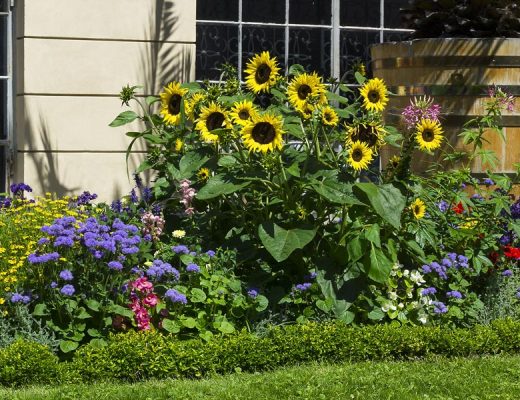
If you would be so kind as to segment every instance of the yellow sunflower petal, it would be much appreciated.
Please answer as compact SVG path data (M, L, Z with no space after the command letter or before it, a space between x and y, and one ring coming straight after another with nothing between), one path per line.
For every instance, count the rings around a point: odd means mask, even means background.
M283 122L282 117L267 113L256 117L242 128L242 138L245 145L250 151L260 151L265 154L268 151L273 151L276 149L281 149L283 144L282 140L283 130Z
M420 149L424 151L431 151L436 149L440 147L443 139L443 133L442 128L439 121L428 119L423 119L416 125L416 133L415 137Z
M382 112L388 102L387 89L385 84L383 80L378 78L373 78L366 82L360 90L360 93L363 98L363 106L367 111L371 111Z
M271 57L269 51L265 51L256 55L247 63L245 71L246 76L245 83L248 88L255 93L266 92L275 84L278 77L280 68L277 66L276 57Z
M169 125L176 125L180 123L181 117L180 111L182 102L184 101L183 97L189 91L181 87L180 83L176 82L170 82L164 89L160 94L161 102L161 108L160 112L163 117L164 122Z
M420 199L418 198L413 201L410 207L414 216L416 219L420 219L424 217L426 211L426 207L424 202Z
M355 141L351 146L348 153L347 162L354 170L359 171L363 169L368 169L373 157L373 150L364 143L360 141Z
M227 114L227 111L220 105L212 101L207 107L203 107L195 128L200 132L202 140L206 142L214 143L219 141L219 135L212 131L219 129L231 129L232 125Z

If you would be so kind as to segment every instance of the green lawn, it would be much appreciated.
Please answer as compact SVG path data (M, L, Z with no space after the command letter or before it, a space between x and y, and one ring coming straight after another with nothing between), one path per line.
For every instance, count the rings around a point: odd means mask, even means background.
M97 400L116 399L148 400L173 399L243 399L266 400L289 399L463 399L520 399L520 356L503 356L449 360L441 358L412 362L370 362L336 365L319 364L288 368L261 374L237 374L198 381L153 381L135 384L117 384L105 383L93 385L71 385L56 387L38 387L15 390L0 389L0 399L18 400L55 399L93 399Z

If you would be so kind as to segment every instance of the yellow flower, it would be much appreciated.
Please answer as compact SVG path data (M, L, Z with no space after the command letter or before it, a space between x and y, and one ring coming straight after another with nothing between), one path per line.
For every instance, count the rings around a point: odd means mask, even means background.
M395 156L391 157L388 163L388 166L394 169L397 168L401 160L400 156L394 155Z
M0 297L0 305L4 304L5 303L5 299L2 297Z
M368 111L375 111L379 112L383 111L387 103L388 103L387 90L386 86L383 80L378 78L373 78L366 82L360 90L360 93L363 98L363 104L364 108Z
M282 148L283 122L282 118L268 113L257 117L244 126L242 130L242 138L249 151L260 151L264 153Z
M411 209L415 218L418 220L424 217L426 211L426 207L424 202L421 199L417 198L411 205Z
M201 167L197 173L197 175L200 181L206 181L209 179L210 175L210 171L208 168L204 167L202 169Z
M163 117L164 122L169 125L179 125L181 118L181 106L183 101L183 97L188 91L187 89L181 88L180 83L176 82L171 82L165 87L163 92L160 95L162 105L160 113Z
M439 148L443 139L443 133L442 128L439 122L434 120L428 119L423 119L417 124L416 129L417 129L415 137L420 149L424 151L431 151Z
M369 122L367 123L359 123L353 126L347 127L347 146L357 141L364 143L376 153L381 146L385 143L384 140L386 133L385 129L382 126L375 122Z
M243 101L234 103L231 111L230 115L233 121L237 124L244 126L254 117L258 115L256 107L254 106L252 102L248 100Z
M321 108L321 119L323 124L329 126L333 127L337 126L339 119L339 118L337 114L334 109L329 106L326 106Z
M187 233L183 230L174 230L172 234L173 237L176 238L184 238L186 234Z
M362 142L357 141L351 144L348 154L347 161L349 165L357 171L364 169L368 169L372 160L373 154L372 149Z
M289 101L295 109L301 112L310 106L312 108L314 104L319 104L323 105L328 103L325 94L325 85L321 82L321 78L315 73L310 74L304 73L295 77L289 84L287 91Z
M266 92L275 84L278 77L280 68L277 66L276 57L271 57L269 51L265 51L260 54L255 55L247 64L245 69L246 77L245 81L248 88L255 93Z
M368 169L373 157L373 150L364 143L360 141L355 141L351 146L348 153L347 161L349 165L357 171L364 169Z
M203 107L199 118L196 124L196 128L200 133L203 140L207 142L218 142L220 136L216 133L213 133L214 130L228 128L226 129L231 129L232 127L225 109L220 105L213 102L207 107Z
M197 92L192 95L185 103L185 111L186 115L189 119L193 121L195 118L195 110L198 104L206 98L206 95L200 92Z
M175 144L174 150L178 153L182 150L183 146L184 145L182 140L178 139L176 139Z

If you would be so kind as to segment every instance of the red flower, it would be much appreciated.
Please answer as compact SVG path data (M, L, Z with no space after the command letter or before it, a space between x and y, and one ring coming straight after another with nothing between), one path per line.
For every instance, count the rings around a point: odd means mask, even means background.
M494 251L489 254L488 258L492 261L493 265L496 265L499 259L499 254L496 252Z
M504 255L509 258L513 259L520 260L520 248L517 248L509 246L505 246L504 249Z
M461 202L459 200L459 202L456 206L452 207L452 210L457 214L462 214L464 212L464 208Z

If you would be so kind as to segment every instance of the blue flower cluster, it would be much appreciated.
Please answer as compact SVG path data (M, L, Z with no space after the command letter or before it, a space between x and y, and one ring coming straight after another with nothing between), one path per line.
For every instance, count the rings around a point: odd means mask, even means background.
M437 205L437 206L442 213L445 213L449 208L449 202L448 204L445 200L441 200Z
M455 253L448 253L444 259L442 259L440 263L434 261L429 264L426 264L421 267L422 272L426 274L434 272L438 274L439 277L445 280L448 278L447 273L449 268L469 268L467 256L462 255L458 255Z
M146 272L147 276L154 279L159 280L163 277L168 275L173 277L175 281L178 281L180 277L179 271L175 268L171 266L172 265L161 260L154 260L152 264Z
M181 293L174 289L169 289L165 292L164 297L168 299L173 303L176 303L187 304L187 299L185 295Z
M30 296L26 295L23 295L19 293L13 293L11 296L10 301L13 303L19 303L28 304L30 301Z
M510 210L512 218L516 220L519 219L520 219L520 200L519 198L516 202L511 205Z
M94 200L98 197L96 193L91 194L89 191L85 191L81 194L80 194L74 202L77 206L85 205L89 205L90 201Z
M30 186L23 183L15 183L10 185L10 191L11 191L13 195L23 195L23 192L32 192L32 188Z
M452 291L448 291L446 294L447 297L449 297L458 299L462 299L463 296L462 295L459 291L454 290Z
M434 310L433 310L435 314L443 314L448 312L448 307L443 303L439 301L433 301L431 304L434 306Z
M187 265L186 270L188 272L198 273L200 272L200 268L197 264L193 263L191 263Z
M52 242L52 246L56 248L70 248L79 243L80 245L85 247L96 259L101 259L105 257L115 258L117 255L117 261L107 263L109 268L115 270L121 270L122 266L121 262L125 260L127 255L136 254L139 250L139 245L142 240L137 226L123 223L121 220L116 218L111 225L105 225L93 217L88 218L85 222L78 222L74 217L66 216L55 220L53 224L42 227L41 230L49 236L47 238L43 238L38 241L39 245L43 246ZM44 263L56 260L61 256L56 252L42 254L34 253L28 256L28 261L33 264Z

